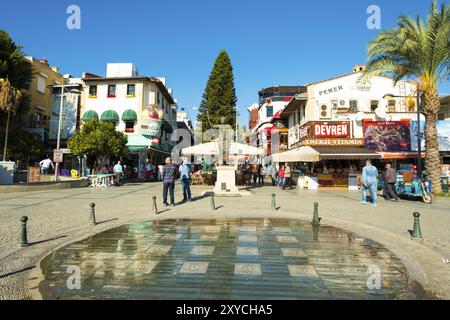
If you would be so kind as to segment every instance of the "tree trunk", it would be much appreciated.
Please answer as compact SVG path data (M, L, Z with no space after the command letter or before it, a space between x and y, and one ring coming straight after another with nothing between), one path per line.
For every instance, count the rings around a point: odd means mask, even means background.
M433 193L438 193L442 192L441 188L440 173L440 164L439 148L438 135L436 125L437 114L440 108L440 103L438 94L436 93L428 93L424 94L424 110L426 122L425 125L425 144L426 152L425 167L429 179L431 180ZM434 112L427 112L432 111Z
M10 115L11 112L9 110L7 113L6 129L5 132L5 139L3 155L3 159L4 163L6 161L7 151L8 137L9 133Z

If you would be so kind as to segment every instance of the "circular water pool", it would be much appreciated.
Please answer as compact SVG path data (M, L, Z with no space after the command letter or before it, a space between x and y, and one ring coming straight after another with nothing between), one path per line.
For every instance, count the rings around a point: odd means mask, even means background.
M379 243L336 228L324 226L314 227L309 223L296 220L272 219L229 219L225 220L175 220L142 222L113 229L60 249L43 260L41 265L44 278L38 286L43 299L298 299L396 299L406 291L408 276L405 268L398 258Z

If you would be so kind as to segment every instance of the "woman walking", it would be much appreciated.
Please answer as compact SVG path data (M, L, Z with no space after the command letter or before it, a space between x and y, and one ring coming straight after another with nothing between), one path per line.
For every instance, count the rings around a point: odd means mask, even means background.
M285 181L285 169L284 165L282 165L279 170L278 173L279 181L279 185L281 188L284 187Z

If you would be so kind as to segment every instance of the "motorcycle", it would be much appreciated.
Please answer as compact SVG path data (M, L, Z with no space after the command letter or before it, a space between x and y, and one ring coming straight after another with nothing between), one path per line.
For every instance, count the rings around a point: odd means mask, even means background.
M414 171L404 169L397 171L397 180L395 186L395 191L399 197L407 197L414 198L420 197L423 202L429 204L433 203L433 197L431 191L431 184L429 180L427 180L425 174L421 177L417 177Z

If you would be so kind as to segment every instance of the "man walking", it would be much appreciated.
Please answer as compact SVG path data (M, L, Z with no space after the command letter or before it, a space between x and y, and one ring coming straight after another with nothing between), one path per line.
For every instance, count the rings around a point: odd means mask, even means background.
M113 168L113 172L115 176L115 182L116 186L119 186L120 184L120 180L123 174L123 169L121 163L121 161L118 161Z
M190 165L186 163L186 162L183 158L183 161L179 168L180 177L182 190L183 192L183 202L189 201L191 203L192 199L190 187Z
M167 157L165 161L166 164L163 167L162 171L163 189L163 204L166 206L170 206L167 202L167 194L169 191L170 199L171 203L170 204L171 206L175 206L174 193L174 187L177 173L177 169L176 165L172 163L171 157Z
M386 164L386 169L384 173L384 178L386 186L385 194L386 200L398 201L400 199L399 198L393 190L397 179L397 175L395 170L392 168L391 164Z
M52 161L51 161L49 156L47 156L47 158L41 161L40 161L39 165L41 169L41 174L45 174L44 175L48 174L50 166L54 169L54 166Z
M370 195L372 200L372 206L377 207L377 184L378 170L372 164L370 160L366 160L366 165L363 169L362 178L362 188L361 186L362 193L362 197L361 202L364 206L367 202L366 197L366 190L370 191Z
M285 184L283 186L283 190L285 190L286 186L289 185L289 189L292 189L292 176L291 169L289 165L290 164L286 164L285 171Z

